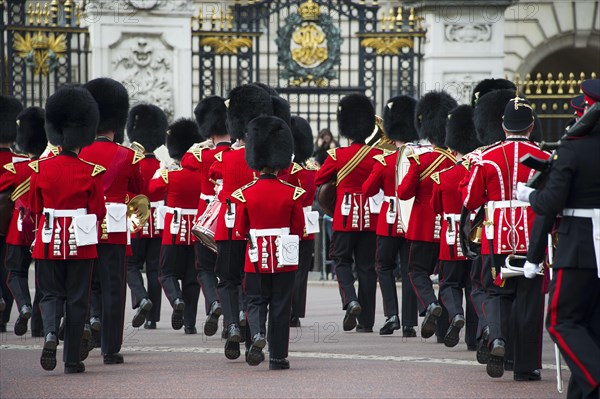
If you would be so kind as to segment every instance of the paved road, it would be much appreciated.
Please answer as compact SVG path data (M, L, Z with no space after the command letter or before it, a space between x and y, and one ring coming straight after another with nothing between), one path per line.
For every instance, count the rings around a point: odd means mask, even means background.
M451 350L431 339L425 341L420 338L403 339L401 335L379 336L377 331L384 321L380 298L374 334L341 331L343 317L337 287L333 282L310 282L308 294L307 318L302 320L302 328L292 329L290 348L291 369L284 371L268 371L268 361L256 367L247 366L242 358L229 362L222 353L223 342L219 335L207 338L201 333L204 314L198 317L198 335L184 335L183 331L173 331L170 326L171 309L165 299L157 330L126 328L123 352L126 362L121 365L103 365L99 350L93 350L86 362L86 374L64 375L61 362L53 372L45 372L39 364L42 340L29 337L17 337L11 332L0 335L0 398L134 398L259 397L263 398L320 397L350 398L359 397L452 398L557 398L567 396L556 391L553 344L545 334L543 380L539 382L514 382L510 371L499 379L490 379L463 342ZM127 309L126 319L129 323L134 311ZM569 372L564 370L564 382L568 382Z

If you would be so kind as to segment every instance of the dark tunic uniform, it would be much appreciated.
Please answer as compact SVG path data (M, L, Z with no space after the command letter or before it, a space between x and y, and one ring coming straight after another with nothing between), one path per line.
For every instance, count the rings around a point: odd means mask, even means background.
M8 273L5 264L4 260L6 257L6 235L0 235L0 295L4 300L5 304L5 308L3 312L0 312L0 331L6 331L6 325L10 318L13 302L13 297L7 284ZM13 152L8 148L0 148L0 176L9 172L1 166L11 163L13 159Z

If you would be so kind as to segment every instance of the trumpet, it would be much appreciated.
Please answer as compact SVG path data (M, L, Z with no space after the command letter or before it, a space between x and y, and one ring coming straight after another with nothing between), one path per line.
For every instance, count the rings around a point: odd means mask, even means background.
M134 234L140 231L148 221L150 214L150 203L148 197L144 195L137 195L131 199L128 203L127 210L127 214L129 218L130 230L131 233Z
M522 267L518 267L511 264L512 261L517 260L526 260L526 256L520 255L511 254L506 257L505 264L502 268L501 266L500 274L500 278L503 280L512 277L524 276L524 272ZM539 268L536 273L539 275L543 275L543 263Z

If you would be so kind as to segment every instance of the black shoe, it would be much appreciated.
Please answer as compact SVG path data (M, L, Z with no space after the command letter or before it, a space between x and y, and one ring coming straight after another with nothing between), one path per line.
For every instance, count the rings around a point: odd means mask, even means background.
M51 332L46 335L41 357L39 362L44 370L50 371L55 369L57 363L56 358L56 354L58 343L58 339L55 333Z
M489 360L489 347L488 349L489 341L489 330L487 327L483 330L482 335L477 344L477 349L476 358L479 364L487 364Z
M227 339L228 335L228 331L226 326L224 324L223 327L221 335L221 339Z
M356 328L356 332L363 333L372 333L373 331L372 327L366 327L359 324L357 324Z
M537 381L541 380L541 374L540 370L534 370L530 372L515 372L513 377L515 381Z
M412 326L403 326L402 329L402 336L405 337L415 337L417 336L415 328Z
M89 342L90 351L95 348L101 348L101 335L99 331L94 331L92 327L92 336Z
M31 333L31 337L34 338L39 338L44 337L44 335L43 330L32 330Z
M301 327L301 323L299 318L297 317L291 317L290 322L290 327L294 327L298 328Z
M120 364L124 363L124 359L122 354L118 353L114 353L116 354L108 354L104 355L103 360L104 364L110 365L111 364Z
M504 363L504 370L507 371L513 371L514 369L514 361L510 360L505 360Z
M152 330L157 328L157 325L155 321L153 321L147 320L144 325L144 329L152 329Z
M28 321L31 317L33 311L31 305L23 305L20 310L19 316L15 322L14 331L15 335L20 336L24 335L27 331L27 325Z
M239 342L235 342L228 340L227 340L225 344L224 351L225 357L230 360L234 360L237 359L241 355L240 350L240 346Z
M89 340L90 342L92 334L91 332L91 328L89 324L85 324L84 327L81 344L80 347L80 362L82 362L88 358L90 350Z
M255 366L259 365L263 360L264 362L265 357L263 353L263 349L266 345L266 340L263 334L258 333L253 337L252 344L249 348L246 353L246 360L247 364L251 366Z
M135 328L141 327L144 323L145 320L148 313L152 308L153 304L147 297L141 300L132 320L132 326Z
M488 375L493 378L499 378L503 376L504 370L505 342L501 339L495 339L491 344L489 348L490 354L489 360L487 364L486 370Z
M436 325L437 319L441 316L442 312L442 307L437 303L433 301L427 308L425 316L423 321L421 325L421 336L427 339L434 335L436 331Z
M185 308L185 304L183 300L179 298L176 298L173 304L173 311L171 320L172 328L175 330L179 330L183 327L184 323L183 318L183 312Z
M290 367L289 361L286 359L279 359L271 358L269 362L269 369L272 370L278 370L289 369Z
M347 306L345 316L343 320L343 331L350 331L356 327L357 323L356 317L361 313L362 309L360 304L356 301L351 301Z
M197 330L196 327L190 327L186 326L184 329L184 333L190 335L197 334Z
M393 315L387 319L383 326L379 331L379 335L392 335L395 330L399 330L400 328L400 323L399 319L397 315Z
M465 319L463 315L457 314L453 318L451 323L444 338L444 345L447 347L453 347L457 345L460 339L460 330L464 327L465 323Z
M65 363L65 367L64 372L65 374L69 374L80 373L85 372L85 366L83 362L78 362L80 363Z
M90 318L90 324L92 331L97 331L98 333L101 329L101 322L99 317L94 316Z
M240 328L234 324L230 324L227 329L227 341L231 342L235 342L237 343L241 342L241 335Z
M0 297L0 312L3 312L6 308L6 303L2 297Z
M217 332L218 328L218 320L222 313L222 308L219 302L217 301L212 303L208 316L204 325L204 334L207 336L213 336Z

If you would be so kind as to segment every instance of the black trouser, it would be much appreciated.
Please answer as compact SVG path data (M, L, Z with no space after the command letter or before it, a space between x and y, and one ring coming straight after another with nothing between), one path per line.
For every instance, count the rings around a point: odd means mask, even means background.
M110 244L97 244L98 258L94 263L94 273L100 289L101 319L102 323L101 332L101 350L104 355L118 353L121 349L123 339L125 306L127 285L126 282L126 245Z
M424 315L427 308L430 304L437 301L431 280L430 275L434 273L435 268L438 262L439 250L439 243L419 241L410 241L409 268L409 277L418 300L418 304L421 315Z
M403 237L399 237L377 236L376 269L379 281L379 285L382 293L385 317L389 317L399 314L398 299L396 287L396 278L394 272L397 265L398 253L400 257L400 267L402 278L402 326L417 326L418 314L416 296L408 278L408 270L409 242Z
M439 273L440 289L439 296L444 305L447 309L450 323L457 314L466 316L465 342L469 345L474 345L476 340L478 318L470 298L471 290L471 281L470 276L472 260L452 261L439 261ZM463 292L466 299L465 311L462 304Z
M217 258L217 254L201 243L196 241L195 246L195 250L196 258L195 265L197 273L197 279L201 287L205 300L206 315L208 315L212 303L219 300L217 285L218 282L215 267Z
M131 240L132 252L132 256L127 258L127 282L131 291L132 309L138 308L142 299L149 298L153 306L145 319L156 322L160 321L160 315L162 292L158 277L160 265L160 261L161 238L140 238ZM144 288L144 281L141 271L145 263L146 267L146 274L148 289Z
M33 306L32 304L28 280L29 269L32 260L30 250L28 246L18 246L6 244L6 268L8 273L7 284L13 296L19 310L24 305L32 306L33 311L31 323L31 329L39 331L42 329L39 305L42 295L39 289L37 279L36 280L36 289L34 297Z
M93 262L90 258L86 260L39 260L39 269L38 273L39 283L44 295L40 304L45 332L58 332L59 321L65 307L65 334L63 360L67 363L78 363L80 358L80 347L87 314Z
M227 240L225 241L217 241L218 252L215 269L219 281L217 286L218 292L222 307L225 326L239 323L239 313L244 307L240 306L243 301L243 294L241 288L244 271L246 244L246 240Z
M374 232L350 232L334 231L332 238L331 257L334 261L336 274L344 311L351 301L358 301L362 307L362 311L358 318L358 324L368 328L373 328L375 316L376 297L377 275L375 271L376 236ZM354 262L358 278L358 297L354 287L354 276L351 269Z
M493 284L491 255L484 255L483 282L488 295L484 307L490 333L490 342L496 339L504 339L507 344L507 351L511 351L514 355L514 372L528 372L541 368L541 352L543 325L544 295L542 291L543 276L538 276L532 280L524 277L513 277L506 279L503 287ZM498 268L505 263L506 255L494 255L494 263ZM524 260L513 262L513 266L522 267ZM510 358L509 353L505 357Z
M291 317L301 318L305 317L307 290L308 276L313 264L314 240L301 240L299 246L299 263L295 278L292 304Z
M296 272L282 272L273 274L245 273L245 291L248 303L247 313L251 337L258 333L266 334L266 327L267 315L269 320L269 354L271 358L279 359L288 358L289 326L293 288Z
M9 289L7 282L8 272L5 265L6 255L6 247L5 236L0 236L0 294L4 300L6 304L5 310L0 313L1 318L0 323L5 325L9 321L13 303L13 298L12 294Z
M470 295L472 303L478 318L477 335L478 339L481 335L484 329L487 326L487 322L484 311L484 305L487 295L483 286L483 259L481 255L479 255L472 261L471 268L471 293Z
M597 269L584 269L562 268L556 270L550 286L549 304L546 325L552 339L558 346L572 374L569 383L567 398L598 398L600 385L600 280L597 275Z
M185 327L191 328L195 327L200 290L200 286L196 278L194 245L163 245L161 250L160 263L160 271L159 280L167 297L172 305L177 298L182 299L185 304L183 316ZM180 285L178 280L182 280Z

